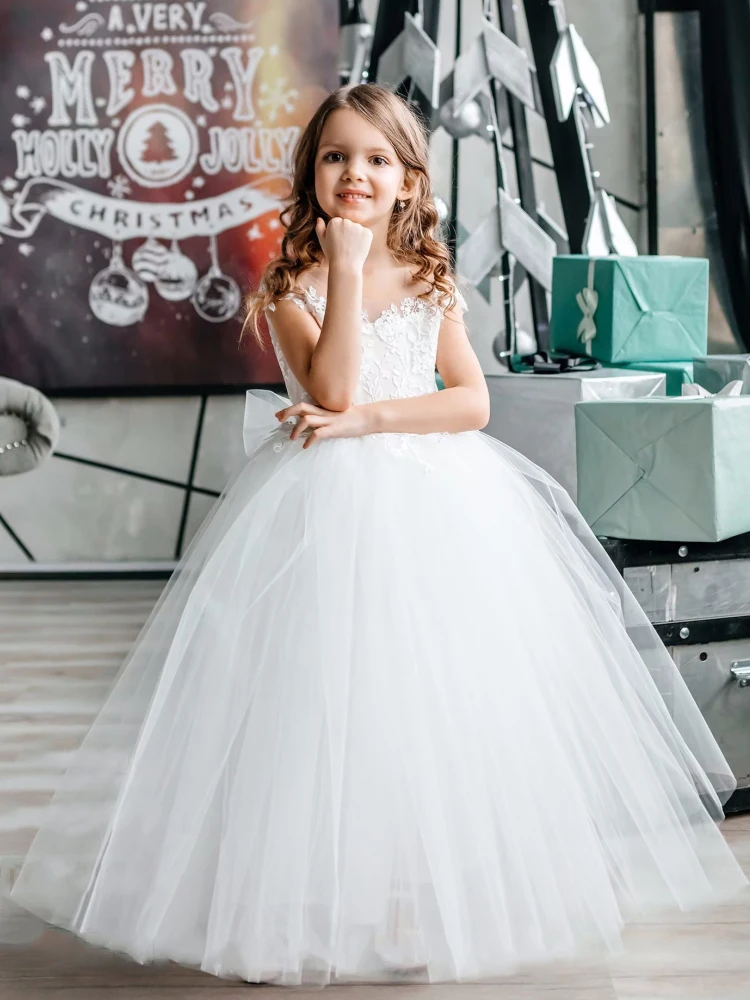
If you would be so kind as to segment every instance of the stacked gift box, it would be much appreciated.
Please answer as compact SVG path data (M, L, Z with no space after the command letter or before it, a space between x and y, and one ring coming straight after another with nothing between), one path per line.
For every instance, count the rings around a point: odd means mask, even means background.
M680 396L682 384L694 382L694 358L707 354L708 261L701 258L660 257L611 257L599 258L571 255L558 257L554 262L552 300L551 338L553 349L587 354L607 365L629 369L662 372L667 376L667 395Z
M551 325L552 358L568 353L593 358L602 368L561 374L488 376L493 412L488 430L537 461L567 487L590 526L597 533L668 648L738 778L738 789L726 805L727 812L750 810L750 711L743 687L750 684L750 479L750 356L707 354L708 261L696 259L660 257L600 258L561 256L554 261Z
M658 398L580 402L575 411L578 506L597 534L617 538L714 542L750 531L750 396L711 396L736 380L735 392L750 392L750 369L747 356L711 356L707 354L708 260L697 258L663 257L590 257L574 255L557 257L554 263L551 330L552 350L586 354L605 365L627 372L664 373L666 396ZM695 381L706 389L703 395L686 395Z
M567 488L595 533L599 536L666 645L740 781L726 811L750 810L750 710L743 687L750 686L750 395L750 355L707 355L708 261L700 259L659 257L601 258L562 255L554 260L551 324L551 359L570 354L594 358L601 367L558 374L505 374L487 377L493 410L487 430L543 466Z

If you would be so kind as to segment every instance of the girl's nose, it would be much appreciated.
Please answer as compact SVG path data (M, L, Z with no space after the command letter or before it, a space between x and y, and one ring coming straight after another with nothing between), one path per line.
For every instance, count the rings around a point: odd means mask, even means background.
M359 161L349 161L346 165L343 176L344 179L362 179L364 175L364 165Z

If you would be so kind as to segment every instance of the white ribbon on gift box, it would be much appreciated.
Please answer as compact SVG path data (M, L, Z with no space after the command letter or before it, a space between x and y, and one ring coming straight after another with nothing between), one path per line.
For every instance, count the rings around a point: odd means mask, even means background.
M743 384L743 380L736 380L729 383L725 386L717 393L712 393L699 384L682 384L681 396L688 397L706 398L718 396L727 397L742 396Z
M583 317L577 329L577 338L583 342L585 352L590 354L589 347L591 342L598 332L594 319L594 315L598 306L598 293L594 287L594 281L596 260L592 258L589 262L587 287L583 288L576 296L576 300L583 314Z

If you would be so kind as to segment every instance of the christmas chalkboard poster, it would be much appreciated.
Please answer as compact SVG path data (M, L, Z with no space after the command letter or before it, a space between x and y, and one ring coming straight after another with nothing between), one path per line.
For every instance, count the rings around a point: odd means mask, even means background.
M281 381L273 351L260 351L251 335L239 343L244 298L281 242L279 215L288 194L292 152L299 134L321 100L337 85L338 0L183 0L174 3L125 0L0 0L0 367L0 373L52 392L240 387Z

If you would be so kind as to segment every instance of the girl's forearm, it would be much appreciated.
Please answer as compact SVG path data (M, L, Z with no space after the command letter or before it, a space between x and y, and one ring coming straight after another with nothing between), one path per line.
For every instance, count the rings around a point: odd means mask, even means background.
M311 380L318 390L316 398L322 407L333 410L345 410L351 405L358 384L361 362L362 270L343 266L331 266L329 273L325 315L319 339L311 358L310 367Z
M370 433L391 432L413 433L452 432L483 429L489 421L489 396L487 392L467 387L454 387L419 396L379 401L358 406L367 416L371 429Z

